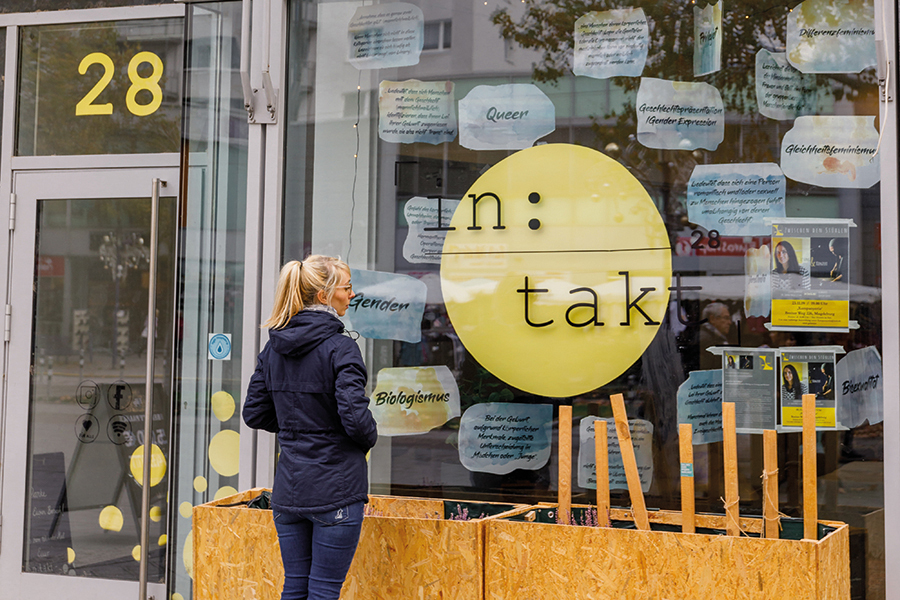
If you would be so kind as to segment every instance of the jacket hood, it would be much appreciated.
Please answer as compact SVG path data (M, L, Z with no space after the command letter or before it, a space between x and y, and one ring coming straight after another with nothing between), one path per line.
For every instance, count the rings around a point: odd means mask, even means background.
M326 340L341 333L344 329L343 323L331 314L323 311L301 311L292 317L287 326L282 329L269 329L270 343L273 350L280 354L294 356L302 356L307 354Z

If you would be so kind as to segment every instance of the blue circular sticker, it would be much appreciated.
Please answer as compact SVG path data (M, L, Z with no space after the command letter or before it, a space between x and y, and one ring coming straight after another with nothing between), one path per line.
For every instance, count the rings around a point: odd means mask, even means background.
M210 337L208 349L210 355L213 359L220 360L226 359L230 355L231 349L231 341L228 335L222 334L215 334Z

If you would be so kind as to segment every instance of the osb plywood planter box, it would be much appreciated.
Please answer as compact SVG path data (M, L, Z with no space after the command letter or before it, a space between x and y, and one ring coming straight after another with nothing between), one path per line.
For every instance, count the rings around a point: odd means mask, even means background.
M484 524L492 518L520 513L528 508L511 504L479 503L452 500L372 496L367 507L359 544L341 595L346 600L393 600L402 598L460 600L478 600L483 598ZM279 600L283 580L283 569L271 511L248 508L240 504L257 496L263 489L254 489L195 507L193 513L194 567L194 600L219 600L224 597L245 600Z
M283 572L272 511L246 507L246 503L260 494L263 488L248 490L194 507L192 515L193 561L193 599L202 600L232 598L236 600L279 599L282 586Z
M650 511L650 531L637 531L631 511L611 509L607 526L597 526L596 510L586 507L572 507L571 525L556 524L556 507L544 505L516 516L488 521L485 556L485 600L613 599L617 600L727 598L739 600L843 600L850 597L849 574L849 528L844 523L818 521L818 540L803 540L803 521L783 518L780 539L761 539L762 519L740 519L742 535L725 536L726 516L696 515L696 534L681 533L681 512Z

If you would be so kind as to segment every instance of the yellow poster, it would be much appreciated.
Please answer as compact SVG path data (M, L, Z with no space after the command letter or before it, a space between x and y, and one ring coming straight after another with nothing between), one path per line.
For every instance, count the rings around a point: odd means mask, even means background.
M849 311L849 290L852 276L849 257L850 229L855 226L850 219L807 219L785 218L772 220L771 255L771 328L786 330L846 330L850 328Z
M839 426L837 415L837 399L835 379L835 354L843 350L839 347L822 346L822 347L800 347L782 348L780 352L780 388L779 392L780 414L780 428L801 428L803 423L802 397L810 393L815 396L816 428L833 429Z

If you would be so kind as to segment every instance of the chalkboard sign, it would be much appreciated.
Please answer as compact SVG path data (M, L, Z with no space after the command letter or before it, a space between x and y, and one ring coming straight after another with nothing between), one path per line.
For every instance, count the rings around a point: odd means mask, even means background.
M29 501L27 507L28 512L26 520L27 528L26 536L28 549L24 571L29 572L62 574L68 570L68 548L72 546L67 503L65 458L62 452L35 454L32 461L32 476Z

